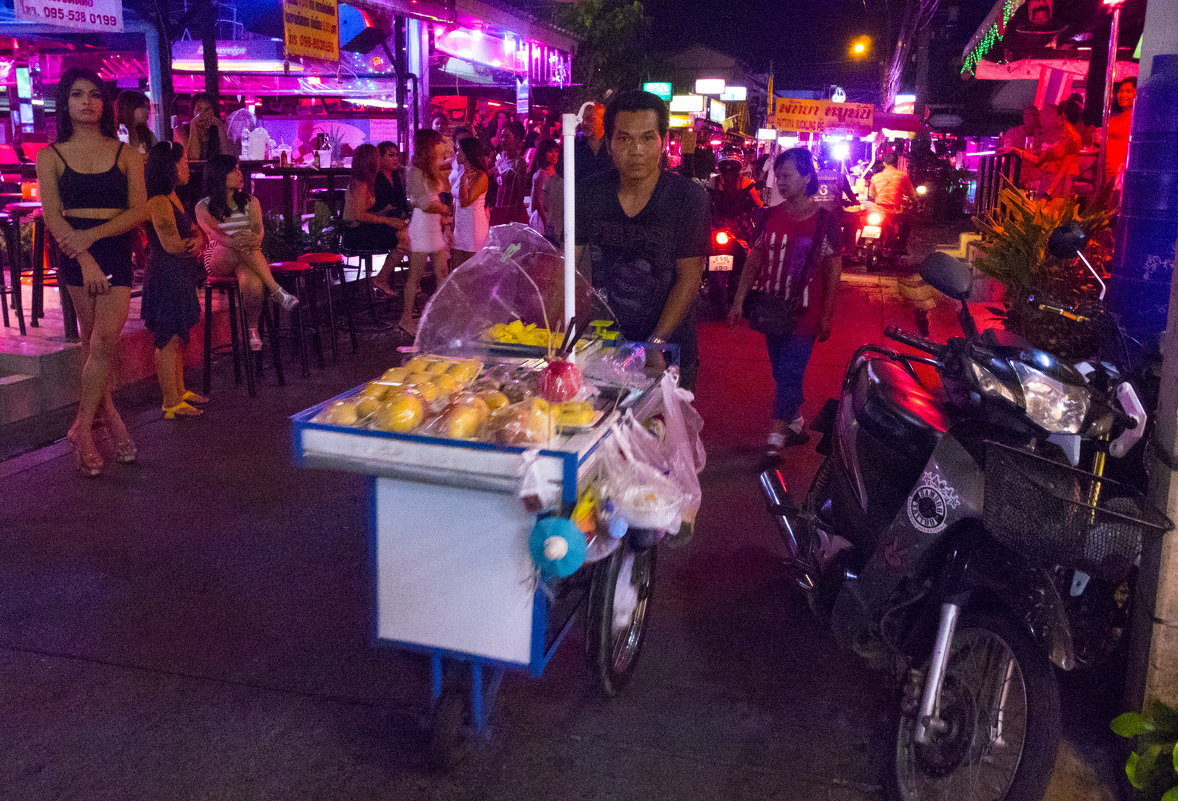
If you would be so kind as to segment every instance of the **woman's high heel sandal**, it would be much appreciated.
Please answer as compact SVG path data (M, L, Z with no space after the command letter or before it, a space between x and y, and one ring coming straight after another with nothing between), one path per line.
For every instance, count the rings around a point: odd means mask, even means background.
M74 450L77 470L82 475L88 477L96 477L100 476L105 465L101 456L91 443L89 448L81 448L73 433L69 433L67 438Z
M164 418L169 420L181 418L188 418L200 416L204 411L184 401L181 402L171 407L165 406L161 407L164 414Z
M130 464L136 461L138 452L137 447L129 436L124 439L115 441L114 446L115 462L122 464Z
M281 288L277 288L271 293L271 297L275 303L288 312L298 306L300 302L297 297L286 291Z

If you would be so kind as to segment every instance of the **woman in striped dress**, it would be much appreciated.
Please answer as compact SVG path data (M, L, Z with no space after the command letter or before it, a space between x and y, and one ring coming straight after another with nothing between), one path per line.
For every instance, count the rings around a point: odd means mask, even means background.
M212 275L231 275L237 278L246 316L250 349L261 350L262 342L258 332L258 323L266 291L276 303L288 310L299 304L298 299L281 288L275 280L261 249L263 230L261 207L258 200L243 191L244 179L238 159L231 155L218 155L208 160L205 167L207 196L198 203L196 209L197 221L210 239L210 249L206 259L206 266Z

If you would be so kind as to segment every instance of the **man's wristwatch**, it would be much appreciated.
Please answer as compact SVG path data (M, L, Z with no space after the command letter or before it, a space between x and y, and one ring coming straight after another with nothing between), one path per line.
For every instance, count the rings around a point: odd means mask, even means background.
M657 345L663 345L667 344L665 339L654 336L648 338L648 344Z

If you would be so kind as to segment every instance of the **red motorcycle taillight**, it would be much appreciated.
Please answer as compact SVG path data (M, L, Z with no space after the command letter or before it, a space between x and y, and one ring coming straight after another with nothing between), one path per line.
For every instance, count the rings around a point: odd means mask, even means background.
M715 234L715 242L719 245L723 246L728 244L730 240L730 237L728 233L724 231L720 231Z

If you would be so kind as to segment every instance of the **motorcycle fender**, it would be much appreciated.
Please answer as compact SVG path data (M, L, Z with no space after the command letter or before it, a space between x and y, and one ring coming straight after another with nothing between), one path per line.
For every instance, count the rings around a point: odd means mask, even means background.
M964 448L952 436L941 437L916 485L912 487L889 527L884 532L860 575L860 590L871 605L883 605L901 581L938 573L940 568L929 559L942 553L940 546L959 525L981 518L984 478L981 468Z
M973 601L1003 608L1026 625L1028 633L1042 647L1049 660L1062 669L1071 671L1075 666L1074 646L1070 622L1062 599L1050 575L1044 569L1031 567L1016 554L999 543L975 525L962 528L958 538L961 543L960 552L968 552L968 556L957 572L955 583L960 582L961 586L952 589L968 591Z
M856 578L845 583L836 603L831 623L837 637L845 644L862 637L874 618L895 596L902 582L917 584L926 579L939 577L946 544L959 526L981 520L984 474L971 455L952 437L946 435L938 442L924 470Z

